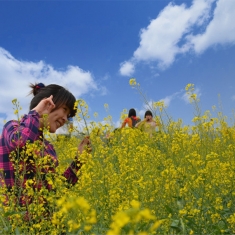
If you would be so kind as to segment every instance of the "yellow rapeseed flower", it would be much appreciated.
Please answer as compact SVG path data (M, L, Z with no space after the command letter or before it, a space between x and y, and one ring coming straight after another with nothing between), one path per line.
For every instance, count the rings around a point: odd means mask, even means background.
M138 208L136 209L140 208L140 202L136 201L137 200L132 200L130 204L133 208Z
M131 86L135 86L137 83L136 84L136 79L135 78L131 78L129 81L129 83Z

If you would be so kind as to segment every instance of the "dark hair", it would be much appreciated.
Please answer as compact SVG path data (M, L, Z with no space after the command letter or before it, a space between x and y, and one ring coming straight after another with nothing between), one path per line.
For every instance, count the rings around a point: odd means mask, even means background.
M152 112L149 110L148 109L145 113L144 119L145 118L146 118L147 115L149 115L153 117Z
M128 118L129 117L136 116L136 113L135 108L134 110L133 108L129 110Z
M39 84L30 84L31 89L33 90L29 93L34 95L34 98L31 100L30 105L30 110L31 110L37 106L42 99L50 97L52 94L53 98L53 101L56 107L54 108L56 109L60 108L62 105L66 105L69 108L70 112L69 117L71 117L75 116L77 110L74 106L76 100L72 93L71 93L66 89L60 85L52 84L46 86L42 83L37 83Z

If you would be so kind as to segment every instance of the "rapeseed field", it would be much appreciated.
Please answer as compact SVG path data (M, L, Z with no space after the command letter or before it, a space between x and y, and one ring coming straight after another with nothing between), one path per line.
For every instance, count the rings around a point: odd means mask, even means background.
M78 122L85 121L83 130L75 130L71 137L62 136L55 138L49 135L47 136L53 144L58 154L59 162L56 174L48 174L47 179L52 186L52 191L42 187L38 190L33 190L32 185L38 182L29 178L24 194L34 199L32 203L20 206L16 203L16 195L1 188L1 195L7 195L8 200L5 204L6 196L1 197L3 202L0 206L0 234L76 234L137 235L160 234L235 234L235 128L227 123L227 118L219 111L215 117L208 111L201 115L199 107L200 102L194 92L194 84L188 84L186 88L190 101L195 109L195 115L193 119L193 125L184 125L182 120L175 121L168 117L164 103L159 101L152 104L155 119L160 125L152 137L136 128L115 129L111 122L112 118L108 116L105 123L88 122L88 108L84 100L77 101L78 111L77 118ZM82 137L82 133L90 136L91 148L86 150L80 156L82 168L78 173L79 181L73 186L66 183L62 174L77 154L77 146ZM35 151L43 151L41 146L35 143L28 145L25 154L33 156ZM49 165L47 156L37 160L38 167ZM132 78L129 83L142 94L139 84ZM15 163L17 167L17 153L15 153Z

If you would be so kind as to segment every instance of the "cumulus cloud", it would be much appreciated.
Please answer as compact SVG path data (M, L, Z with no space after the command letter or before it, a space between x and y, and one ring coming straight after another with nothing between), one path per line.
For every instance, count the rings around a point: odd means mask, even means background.
M160 99L162 100L159 100L164 102L164 106L169 107L171 102L175 99L180 97L181 93L182 95L183 90L176 92L171 95L165 96L167 97Z
M158 99L158 102L163 102L165 107L169 107L172 101L176 99L183 99L182 96L182 94L183 90L179 90L181 91L178 91L172 94L160 99L159 101ZM143 118L145 113L148 109L149 110L153 111L154 109L154 103L157 101L150 100L149 99L148 103L143 104L143 109L139 110L138 113L139 116L143 116Z
M150 100L149 99L148 104L144 104L143 107L143 109L139 110L138 113L139 115L144 117L145 112L148 110L152 111L153 109L154 111L154 102L156 101ZM163 101L164 102L164 106L169 107L169 106L171 102L178 94L178 92L175 93L169 96L166 96L166 97L159 100L159 101Z
M22 114L28 112L29 103L33 96L28 96L30 90L29 85L30 83L41 82L45 84L45 85L55 83L65 87L73 93L76 98L78 98L85 94L90 92L99 90L99 89L92 75L89 71L85 71L77 66L68 66L64 71L60 71L55 69L51 66L42 61L37 62L23 61L18 60L12 56L9 52L2 48L0 48L0 76L1 81L0 92L1 97L0 102L0 114L8 119L15 118L12 111L13 106L11 102L15 98L19 101L22 108ZM2 125L0 122L0 128Z
M121 63L121 66L119 71L121 75L126 76L130 76L134 73L135 67L134 69L134 65L133 63L129 61L124 61L126 62Z
M209 23L204 33L189 37L190 40L196 53L201 53L207 49L207 48L217 44L235 44L235 25L233 21L234 21L235 6L235 1L233 0L219 0L217 3L217 7L215 8L213 20Z
M175 60L177 55L184 54L189 52L200 53L214 45L235 44L235 25L233 21L235 9L235 0L194 0L191 6L188 7L184 4L178 5L171 3L166 6L159 14L156 19L151 20L149 25L145 28L141 29L140 34L140 46L134 51L133 56L129 61L132 61L131 66L127 73L123 72L122 75L127 76L133 75L136 64L142 61L149 62L156 62L159 69L165 69L171 65ZM125 71L126 62L121 64L120 71Z

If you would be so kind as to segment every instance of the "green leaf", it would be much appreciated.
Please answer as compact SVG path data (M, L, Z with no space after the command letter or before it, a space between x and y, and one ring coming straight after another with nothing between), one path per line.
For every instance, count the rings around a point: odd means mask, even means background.
M171 224L172 229L173 228L177 228L180 229L179 224L180 226L180 221L178 220L173 220Z

